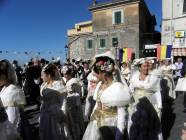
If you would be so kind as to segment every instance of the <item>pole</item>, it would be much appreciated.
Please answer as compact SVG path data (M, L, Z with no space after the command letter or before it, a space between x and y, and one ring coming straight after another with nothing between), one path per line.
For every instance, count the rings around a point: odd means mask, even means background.
M115 46L115 60L117 60L117 46Z
M173 47L173 0L171 0L172 5L171 6L171 44Z
M171 44L173 48L173 39L174 41L173 37L174 33L173 35L173 10L174 12L173 5L173 0L171 0L171 5L172 3L171 8ZM173 64L173 59L174 59L172 50L171 53L171 60Z

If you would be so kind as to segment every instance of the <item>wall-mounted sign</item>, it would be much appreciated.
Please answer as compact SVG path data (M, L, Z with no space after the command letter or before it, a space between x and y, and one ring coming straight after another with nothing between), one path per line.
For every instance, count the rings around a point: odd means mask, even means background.
M108 31L103 31L93 32L93 35L107 35L117 33L123 33L127 32L123 29L114 29L116 30Z
M150 45L145 45L145 49L155 49L159 46L161 45L159 44L152 44Z
M179 38L184 37L186 37L186 31L176 31L175 33L175 37Z

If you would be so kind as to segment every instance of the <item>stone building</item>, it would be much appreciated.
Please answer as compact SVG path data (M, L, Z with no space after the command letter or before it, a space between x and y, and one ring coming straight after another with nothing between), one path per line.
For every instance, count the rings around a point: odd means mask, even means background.
M93 36L92 21L87 21L85 22L78 23L74 26L76 27L73 29L68 30L67 34L68 36L68 58L73 59L79 59L77 58L86 59L90 59L90 57L96 53L92 52L95 50L93 45L93 41L92 40Z
M80 58L85 59L91 59L95 55L106 51L111 49L116 50L120 48L133 48L133 50L135 57L143 57L144 45L147 43L151 44L156 43L152 37L155 32L154 28L156 24L155 16L151 15L146 4L143 0L112 0L107 2L99 2L95 1L89 8L92 14L92 21L80 23L76 24L74 29L68 30L68 44L69 58L74 59ZM150 37L147 37L149 33Z

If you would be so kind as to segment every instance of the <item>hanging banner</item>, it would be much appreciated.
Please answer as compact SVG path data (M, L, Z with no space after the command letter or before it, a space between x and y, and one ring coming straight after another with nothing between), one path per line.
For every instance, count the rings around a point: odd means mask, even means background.
M172 49L172 45L161 45L163 46L159 46L157 49L157 58L158 60L162 60L166 58L171 58Z
M119 49L119 58L120 62L126 62L131 61L132 57L132 55L133 49L131 48L123 48Z

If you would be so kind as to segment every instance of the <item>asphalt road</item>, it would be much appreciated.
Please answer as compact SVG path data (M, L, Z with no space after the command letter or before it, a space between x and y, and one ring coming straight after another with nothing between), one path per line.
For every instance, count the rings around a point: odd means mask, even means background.
M184 122L186 122L186 112L184 112L183 100L184 98L183 93L177 93L177 99L175 100L169 100L163 103L164 110L163 108L162 113L162 130L164 138L164 140L180 140L181 132L184 126ZM29 121L30 125L30 130L29 128L30 134L30 139L33 140L39 140L39 118L39 109L36 104L31 106L27 106L25 109L26 119Z
M181 131L184 127L184 122L186 122L186 108L184 108L183 103L184 98L184 94L179 92L178 94L177 92L177 99L174 101L172 106L173 110L172 114L172 118L174 118L174 121L173 122L169 122L169 123L173 123L173 125L170 131L170 137L169 135L168 140L180 140L181 132Z

